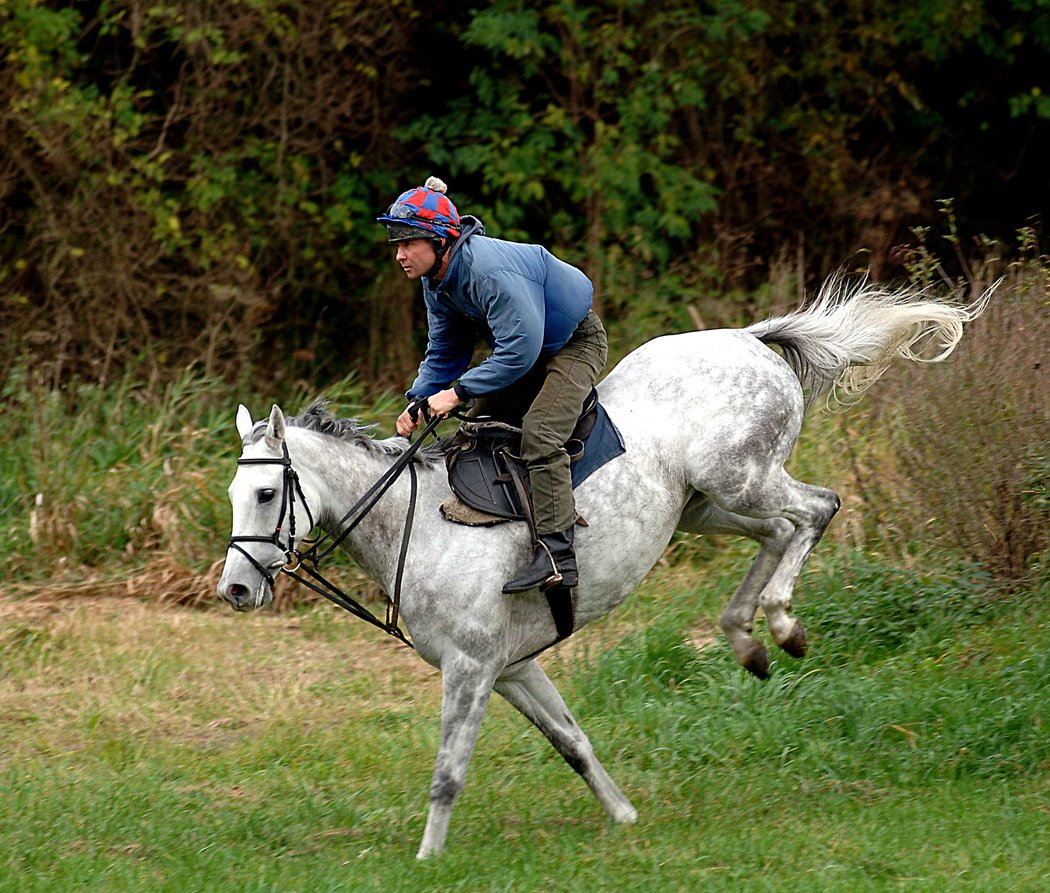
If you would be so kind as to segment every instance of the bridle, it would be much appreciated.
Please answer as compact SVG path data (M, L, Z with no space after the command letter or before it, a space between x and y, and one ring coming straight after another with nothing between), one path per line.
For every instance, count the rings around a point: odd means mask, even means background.
M260 465L283 465L281 504L276 527L270 536L254 535L230 536L229 546L242 554L263 576L272 588L276 580L267 566L263 566L258 560L242 547L242 543L265 543L276 547L285 553L285 562L280 571L294 570L299 560L299 554L295 547L296 522L294 509L295 495L299 497L309 520L309 529L313 528L313 519L301 487L298 476L292 465L286 442L282 442L283 457L277 458L239 458L236 463L241 466ZM288 540L283 544L281 539L286 513L288 522Z
M238 465L278 465L283 466L281 505L275 529L270 536L252 535L231 536L228 546L242 554L262 575L273 588L275 576L243 547L242 543L264 543L275 546L284 553L285 560L279 570L355 616L377 627L410 647L414 647L401 630L398 624L402 580L414 518L418 486L416 470L411 461L428 436L432 435L443 416L433 415L421 434L327 533L316 539L304 539L300 549L296 547L295 501L297 496L307 514L308 532L314 528L314 520L290 457L286 442L282 442L282 456L271 458L238 458ZM392 596L388 599L385 623L324 577L319 570L320 562L329 556L350 534L378 502L407 466L410 476L411 490ZM287 540L281 541L287 515ZM413 408L425 408L425 401L419 401ZM318 551L327 540L331 540L323 551Z

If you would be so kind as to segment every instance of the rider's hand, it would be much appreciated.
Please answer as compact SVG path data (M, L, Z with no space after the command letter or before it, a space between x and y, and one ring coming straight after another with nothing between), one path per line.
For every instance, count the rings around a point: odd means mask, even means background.
M413 420L407 408L398 418L396 422L396 429L398 434L404 437L410 436L419 426L419 421Z
M445 417L462 402L454 389L450 388L439 392L428 398L428 403L431 413Z

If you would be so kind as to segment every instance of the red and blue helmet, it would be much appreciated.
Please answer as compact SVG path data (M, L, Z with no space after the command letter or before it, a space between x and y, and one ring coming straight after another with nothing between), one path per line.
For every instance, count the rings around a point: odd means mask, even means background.
M446 196L447 185L437 177L429 177L424 186L404 191L377 220L387 226L389 243L435 237L454 239L460 236L460 216L455 206Z

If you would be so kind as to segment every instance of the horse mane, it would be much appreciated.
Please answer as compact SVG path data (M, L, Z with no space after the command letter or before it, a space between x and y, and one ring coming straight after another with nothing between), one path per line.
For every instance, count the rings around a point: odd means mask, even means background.
M287 426L311 431L363 447L375 454L396 457L401 455L408 449L408 443L404 438L396 437L377 440L372 433L378 426L374 423L362 423L358 419L337 417L327 408L329 400L319 399L311 403L301 415L285 417ZM413 458L414 463L430 466L443 459L444 446L441 442L419 449ZM265 419L255 424L246 442L255 443L265 434L267 423Z

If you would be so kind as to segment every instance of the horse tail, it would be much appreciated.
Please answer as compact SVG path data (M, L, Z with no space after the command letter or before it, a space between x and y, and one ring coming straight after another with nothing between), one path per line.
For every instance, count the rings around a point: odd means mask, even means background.
M962 337L963 327L983 313L998 282L968 306L928 299L928 288L907 287L895 292L869 282L866 277L851 285L838 273L827 280L812 304L796 312L753 324L744 330L765 344L778 346L802 385L808 407L829 390L836 399L857 398L880 378L896 358L918 362L938 362L948 358Z

